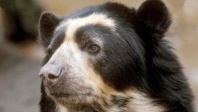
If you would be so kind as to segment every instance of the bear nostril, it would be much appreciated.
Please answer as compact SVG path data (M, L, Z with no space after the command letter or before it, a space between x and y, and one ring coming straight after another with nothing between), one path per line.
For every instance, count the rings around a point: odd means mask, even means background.
M59 76L51 74L48 74L48 78L52 80L58 78Z
M46 65L43 67L41 69L39 74L42 79L49 81L52 80L50 81L54 81L54 80L59 78L63 72L63 67L55 65L49 64L47 65Z
M45 79L45 75L41 70L39 74L40 78Z
M45 74L39 74L40 78L45 78L44 75Z

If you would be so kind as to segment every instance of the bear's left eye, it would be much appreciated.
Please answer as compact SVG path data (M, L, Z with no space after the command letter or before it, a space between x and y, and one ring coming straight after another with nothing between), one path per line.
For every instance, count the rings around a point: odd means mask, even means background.
M100 51L100 47L98 45L94 44L93 44L91 45L87 48L87 49L89 53L96 53Z

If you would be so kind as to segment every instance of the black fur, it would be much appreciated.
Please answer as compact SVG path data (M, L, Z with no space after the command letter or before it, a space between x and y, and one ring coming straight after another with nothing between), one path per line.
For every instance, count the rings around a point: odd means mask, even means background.
M118 91L123 91L129 88L134 88L148 95L150 98L155 100L156 105L161 105L166 108L166 112L194 112L193 103L193 97L192 92L183 73L181 64L179 62L168 44L163 38L171 23L169 12L164 3L159 0L146 0L137 10L130 8L118 3L106 3L101 5L88 7L74 13L64 18L59 19L52 14L47 13L42 15L40 22L40 35L43 46L48 50L48 54L44 63L45 64L53 53L59 46L62 42L65 35L62 33L67 29L65 28L56 34L53 34L56 27L63 19L83 17L95 13L102 13L107 15L115 20L117 25L115 33L113 32L105 26L99 25L89 25L78 29L75 36L75 40L79 47L82 51L86 49L85 46L94 42L90 41L91 37L93 41L93 35L98 34L94 38L100 38L104 43L104 48L100 48L105 54L102 58L97 56L100 52L91 55L94 57L89 60L93 65L95 70L100 74L105 83L112 87ZM41 112L55 112L55 105L52 99L47 96L42 85L42 95L40 104L41 108ZM112 96L112 102L117 103L119 107L126 106L130 99L130 98L124 99L116 96Z
M43 13L41 16L39 26L39 33L41 38L40 38L43 46L46 47L51 43L51 40L53 36L53 33L55 29L58 25L61 20L56 16L54 14L50 13Z

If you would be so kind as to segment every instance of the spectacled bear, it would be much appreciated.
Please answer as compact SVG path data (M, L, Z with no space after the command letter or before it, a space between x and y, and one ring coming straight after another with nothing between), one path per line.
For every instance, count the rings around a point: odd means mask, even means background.
M158 0L148 0L141 4L138 9L130 8L119 3L110 2L98 5L86 7L65 17L59 17L54 14L47 12L41 15L39 26L40 38L42 44L46 52L46 56L42 67L39 74L42 79L40 109L41 112L194 112L193 103L193 95L186 78L182 70L182 67L167 41L163 38L171 23L171 18L168 9L162 1Z

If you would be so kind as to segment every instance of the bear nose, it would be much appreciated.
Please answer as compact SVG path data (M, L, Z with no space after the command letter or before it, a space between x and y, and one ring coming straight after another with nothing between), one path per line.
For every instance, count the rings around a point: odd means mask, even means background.
M58 78L59 78L62 73L63 69L64 68L56 65L50 64L46 64L48 65L43 66L41 69L39 74L40 76L41 77L45 80L52 81L50 80L54 80Z

